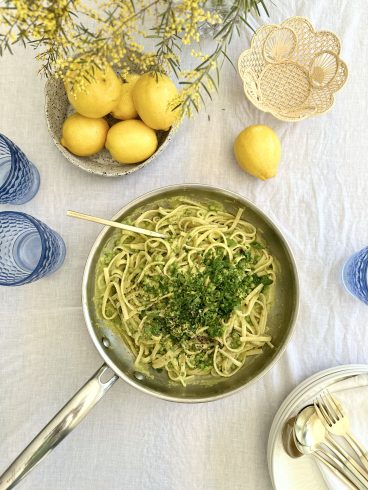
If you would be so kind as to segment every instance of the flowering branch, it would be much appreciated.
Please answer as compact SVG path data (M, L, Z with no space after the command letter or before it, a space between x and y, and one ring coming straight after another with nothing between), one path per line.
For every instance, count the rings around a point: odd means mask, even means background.
M252 11L259 13L259 4L267 12L264 0L88 0L4 0L0 9L0 55L7 51L11 52L14 43L29 44L38 50L37 58L41 63L40 71L48 77L54 76L83 88L94 75L95 68L111 64L118 70L123 78L131 71L142 72L151 71L173 73L183 87L179 103L183 114L191 114L193 110L198 111L212 91L218 88L220 66L228 58L227 49L234 34L242 23L248 27L247 14ZM194 70L186 71L182 68L181 51L186 44L192 46L191 55L200 60ZM214 47L212 53L208 55L200 50L199 43L203 29L212 27ZM152 52L144 49L148 38L154 45ZM149 30L144 30L146 19L155 23Z

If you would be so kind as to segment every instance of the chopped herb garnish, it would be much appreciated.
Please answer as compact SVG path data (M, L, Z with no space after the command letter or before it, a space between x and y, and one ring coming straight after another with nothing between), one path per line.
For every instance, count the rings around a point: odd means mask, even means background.
M265 286L271 285L273 282L273 280L268 276L265 275L261 277L261 283Z
M202 353L200 353L195 356L194 363L196 368L199 369L203 370L207 369L212 366L213 363L212 358L208 356L209 355Z
M109 265L109 264L112 260L116 254L113 252L105 252L102 258L103 265L105 266Z
M194 337L198 328L206 327L205 333L212 339L221 336L223 332L223 323L227 321L234 310L240 306L241 302L251 291L255 283L262 283L262 278L250 273L244 269L249 265L244 259L236 264L232 263L222 249L218 249L217 253L210 253L199 261L198 267L187 272L178 271L176 267L172 267L168 276L161 275L151 276L143 285L149 301L160 296L171 295L155 303L149 311L144 332L149 335L169 334L175 342L180 342Z
M266 248L259 242L255 241L254 240L251 244L252 247L256 249L260 249L259 250Z

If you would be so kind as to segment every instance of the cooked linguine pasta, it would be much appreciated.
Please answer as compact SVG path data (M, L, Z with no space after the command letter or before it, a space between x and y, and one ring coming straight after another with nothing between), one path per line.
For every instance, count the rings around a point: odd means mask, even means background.
M266 342L271 346L271 337L267 331L267 314L271 290L275 281L274 261L266 247L260 243L256 228L244 219L242 208L233 216L217 203L204 204L182 197L144 211L128 222L132 225L158 231L168 238L154 238L126 231L117 232L105 246L98 264L95 301L101 317L117 329L135 357L135 369L148 372L149 366L158 371L165 370L171 380L185 384L196 376L210 375L226 377L232 376L241 368L248 357L260 354Z

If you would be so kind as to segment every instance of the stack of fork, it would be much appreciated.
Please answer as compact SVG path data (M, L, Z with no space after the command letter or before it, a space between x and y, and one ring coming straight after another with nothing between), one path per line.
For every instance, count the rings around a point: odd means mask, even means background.
M319 459L325 463L348 484L353 489L368 490L368 453L350 432L350 426L348 417L346 411L338 401L325 389L314 401L314 408L320 420L324 425L328 435L327 440L329 444L325 447L321 447L321 450ZM334 436L342 437L349 445L353 451L355 459L340 445Z

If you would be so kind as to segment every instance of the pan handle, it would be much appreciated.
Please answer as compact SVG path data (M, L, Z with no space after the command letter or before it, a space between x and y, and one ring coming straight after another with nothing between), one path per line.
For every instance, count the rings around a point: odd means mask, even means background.
M107 365L103 364L90 380L77 392L57 414L41 431L16 459L0 477L0 490L7 490L12 488L59 443L77 426L95 405L116 381L118 377Z

